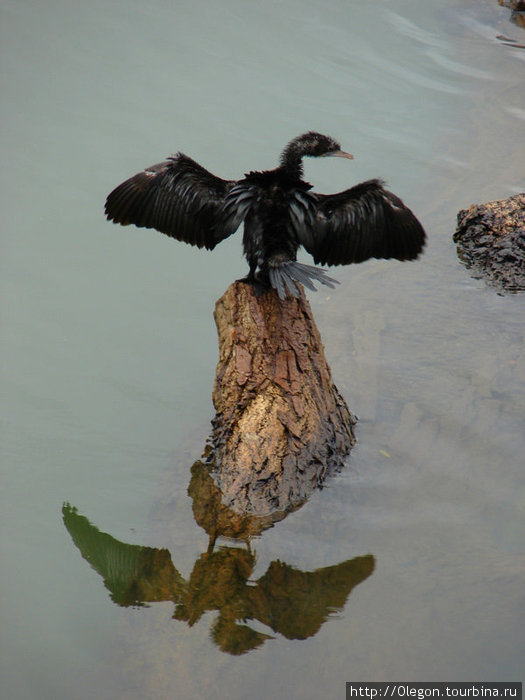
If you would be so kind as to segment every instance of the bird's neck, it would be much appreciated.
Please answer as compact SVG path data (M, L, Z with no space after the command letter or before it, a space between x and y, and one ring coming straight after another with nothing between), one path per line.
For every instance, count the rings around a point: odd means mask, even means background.
M281 154L280 163L281 168L289 174L293 178L301 179L303 175L303 156L305 155L304 146L305 145L297 143L297 138L288 144Z
M284 152L282 156L280 166L282 171L291 179L295 179L299 180L303 178L304 170L302 159L302 156L292 153L288 153Z

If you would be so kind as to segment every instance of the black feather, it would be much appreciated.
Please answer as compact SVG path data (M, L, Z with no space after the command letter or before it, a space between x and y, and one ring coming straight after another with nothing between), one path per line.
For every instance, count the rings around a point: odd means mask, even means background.
M234 232L240 224L234 217L226 218L222 212L225 199L235 182L220 179L210 173L197 163L180 152L166 161L150 167L127 180L112 191L106 200L105 211L107 218L117 223L126 224L132 223L139 227L154 228L172 237L199 247L214 248L216 244Z
M332 265L338 265L362 262L370 258L395 258L399 260L409 260L417 258L421 252L425 241L425 233L419 221L400 199L385 189L382 181L377 179L367 181L345 191L331 195L315 194L318 204L316 224L313 230L307 231L305 235L300 237L301 242L312 255L316 263Z

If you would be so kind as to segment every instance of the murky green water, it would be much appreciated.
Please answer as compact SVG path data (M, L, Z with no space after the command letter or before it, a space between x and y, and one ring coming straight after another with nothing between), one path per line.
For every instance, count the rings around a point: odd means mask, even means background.
M458 209L524 190L524 51L501 45L498 34L524 41L495 0L263 3L2 1L3 118L2 226L2 595L0 695L6 698L342 698L345 680L524 680L524 612L525 297L499 297L459 266L451 238ZM106 224L101 211L106 193L124 178L180 148L223 178L274 166L283 144L308 128L333 134L357 160L308 162L306 175L319 191L332 191L381 175L423 220L430 237L425 257L413 264L378 261L334 271L341 284L333 294L309 295L337 385L359 418L357 445L345 470L298 511L246 544L222 538L211 553L206 532L194 519L190 468L202 450L212 416L211 391L218 353L212 307L231 281L246 274L238 234L209 255L152 232Z

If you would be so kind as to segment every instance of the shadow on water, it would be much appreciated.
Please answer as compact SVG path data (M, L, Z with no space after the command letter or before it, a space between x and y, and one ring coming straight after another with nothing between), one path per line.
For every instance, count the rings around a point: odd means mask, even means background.
M217 610L218 614L212 626L211 636L215 644L223 651L233 655L244 654L260 646L274 636L253 628L246 621L255 621L290 640L301 640L314 636L331 614L342 610L352 589L371 575L375 566L375 558L370 554L312 571L302 571L278 560L272 561L264 575L256 580L251 578L256 562L256 552L251 548L250 537L259 534L287 515L283 513L261 517L238 514L221 504L220 494L205 463L198 461L192 467L188 492L192 499L195 520L209 535L209 547L196 560L189 578L185 579L177 569L168 550L124 543L101 531L69 504L64 504L62 511L64 524L83 557L102 578L112 600L119 606L143 607L155 602L172 601L176 607L172 619L186 622L191 628L206 612ZM244 546L216 546L216 539L221 536L240 540Z

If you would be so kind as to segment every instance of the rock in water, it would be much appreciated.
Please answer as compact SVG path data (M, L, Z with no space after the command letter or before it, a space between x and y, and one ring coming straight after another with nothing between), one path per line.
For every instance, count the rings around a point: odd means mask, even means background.
M458 226L453 238L457 245L458 256L467 267L471 268L475 277L482 277L491 285L504 292L517 292L525 290L525 192L508 198L479 205L473 205L467 210L463 210L458 213Z

